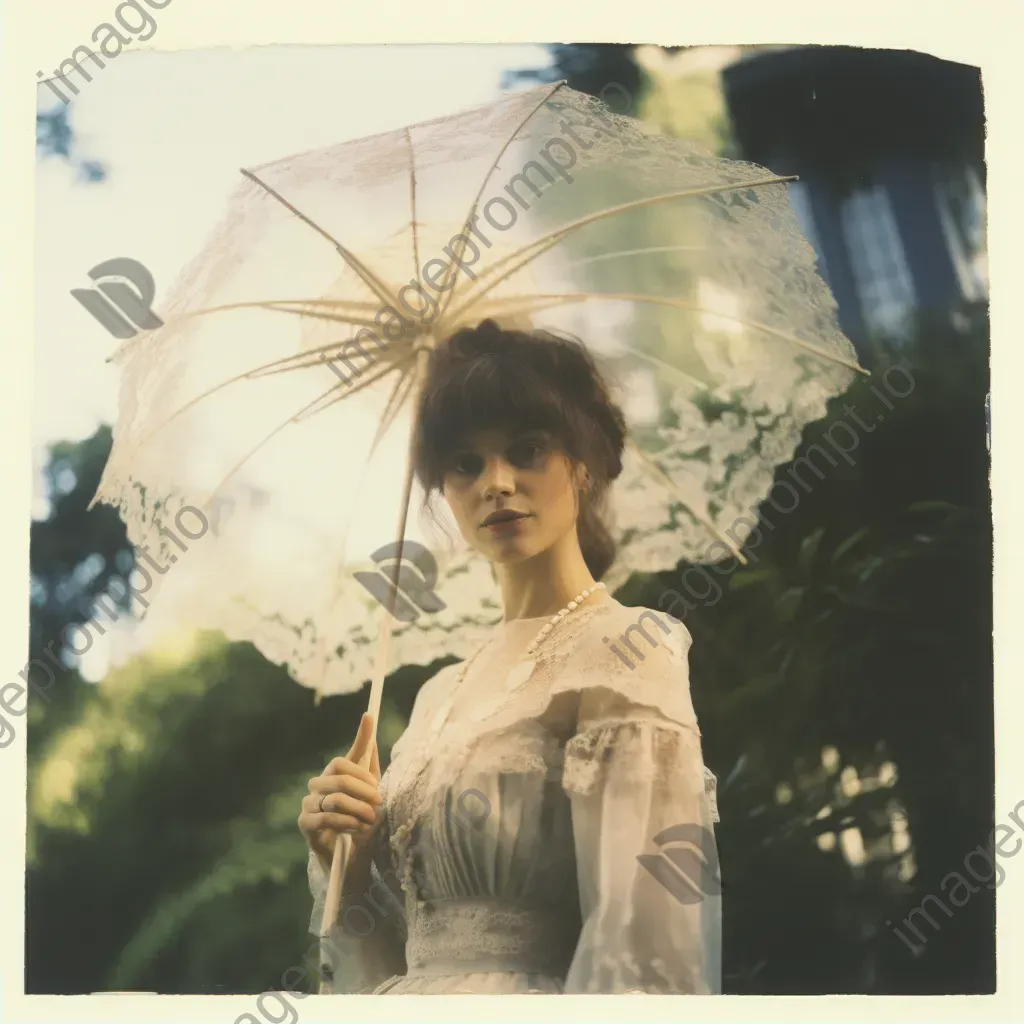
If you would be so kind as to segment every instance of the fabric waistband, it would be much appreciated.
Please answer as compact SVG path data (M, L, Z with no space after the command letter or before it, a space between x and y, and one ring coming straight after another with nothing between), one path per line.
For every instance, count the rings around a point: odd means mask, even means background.
M428 900L409 917L406 956L409 975L426 975L503 972L544 974L553 977L565 977L579 935L566 926L565 916L544 908L525 908L489 899Z

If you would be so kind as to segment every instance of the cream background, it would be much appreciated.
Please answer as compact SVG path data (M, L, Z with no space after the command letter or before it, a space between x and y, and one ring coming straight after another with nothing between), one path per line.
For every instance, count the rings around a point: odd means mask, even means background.
M663 5L646 0L603 8L576 0L522 0L513 6L475 2L338 4L336 0L172 0L164 10L152 12L160 28L149 44L132 43L132 48L178 49L269 44L585 41L681 43L831 43L916 49L982 67L986 101L993 343L993 490L995 527L997 822L1024 796L1022 750L1015 728L1024 703L1016 686L1024 655L1014 613L1024 609L1024 579L1016 569L1022 542L1009 515L1021 503L1021 485L1012 470L1020 458L1011 437L1020 437L1020 417L1014 372L1021 364L1022 315L1012 300L1024 265L1018 250L1022 224L1020 109L1024 7L1010 0L925 6L897 0L862 0L837 7L814 0L792 0L785 4L738 0L728 5ZM0 463L7 499L0 507L0 680L11 680L24 665L27 639L28 528L32 486L31 437L33 381L34 127L37 69L52 69L114 14L116 0L12 0L4 9L0 86L4 242L0 294L5 317L3 345L7 371L0 381ZM232 1024L241 1013L259 1016L255 997L23 996L25 772L21 730L0 765L0 1019L7 1021L188 1021ZM1024 892L1024 869L1009 863L999 893L999 996L962 998L808 997L704 1000L685 1009L700 1020L862 1021L868 1013L875 1021L1019 1020L1024 946L1019 910ZM524 1005L505 999L440 999L399 1003L311 997L293 1002L301 1022L409 1018L520 1020ZM529 1011L545 1018L567 1014L611 1020L640 1011L651 1020L679 1020L682 1010L672 997L644 997L641 1005L606 996L530 1002Z

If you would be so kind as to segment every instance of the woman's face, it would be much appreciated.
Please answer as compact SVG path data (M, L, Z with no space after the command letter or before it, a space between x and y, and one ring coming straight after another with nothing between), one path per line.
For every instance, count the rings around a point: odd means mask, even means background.
M574 471L570 460L550 434L543 431L512 432L496 429L476 432L451 454L444 477L443 493L468 544L493 562L508 563L533 557L575 531L578 487L584 476L582 468Z

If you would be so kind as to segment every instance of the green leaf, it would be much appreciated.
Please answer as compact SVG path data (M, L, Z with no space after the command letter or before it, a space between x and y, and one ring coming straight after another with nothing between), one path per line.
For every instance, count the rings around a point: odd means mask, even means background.
M779 620L785 623L793 621L799 608L807 588L800 586L789 588L782 594L777 603L776 607Z
M927 500L913 503L907 506L907 510L913 512L948 511L961 511L961 507L953 503L939 499Z
M863 527L856 531L837 546L833 552L830 560L832 564L836 564L871 531L868 527Z
M805 572L809 572L813 564L822 539L825 531L823 527L820 527L804 539L801 544L798 559L799 568Z
M752 569L752 570L736 573L731 577L729 585L730 590L737 590L758 585L766 581L774 575L773 571L768 569Z

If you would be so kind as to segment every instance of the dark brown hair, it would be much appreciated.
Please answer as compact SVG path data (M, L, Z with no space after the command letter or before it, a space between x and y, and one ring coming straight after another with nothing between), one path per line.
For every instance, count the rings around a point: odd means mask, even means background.
M461 329L431 351L427 373L418 404L418 427L413 447L413 469L429 503L432 492L441 491L449 457L473 430L502 428L516 432L532 429L548 430L575 463L586 465L592 487L579 496L577 531L582 555L593 578L600 579L613 562L616 545L602 517L608 485L621 474L626 425L621 409L611 401L607 387L586 347L577 339L540 330L529 332L505 329L489 318L474 328Z

